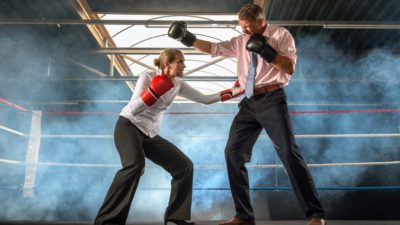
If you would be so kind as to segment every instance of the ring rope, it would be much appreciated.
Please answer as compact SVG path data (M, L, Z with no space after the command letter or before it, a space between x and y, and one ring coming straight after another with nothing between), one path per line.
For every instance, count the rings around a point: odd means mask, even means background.
M361 110L324 110L302 111L292 111L288 113L293 115L304 114L342 114L365 113L399 113L400 109L365 109ZM119 115L119 112L90 112L70 111L47 111L42 114L51 115ZM224 115L231 116L237 114L232 112L165 112L164 115L178 115L182 116L189 115L219 115L223 116Z
M308 167L335 167L344 166L342 167L349 166L377 166L396 165L400 165L400 161L385 161L383 162L356 162L336 163L332 163L312 164L307 164ZM283 164L247 164L246 167L249 168L283 168ZM197 165L193 166L196 168L207 169L218 169L227 167L224 165L218 164L210 165L212 164L208 165Z
M361 113L399 113L400 109L363 109L359 110L326 110L304 111L297 111L289 112L289 114L338 114ZM85 112L69 111L71 112L65 111L56 111L52 112L51 111L47 112L43 112L43 114L52 115L118 115L118 112ZM166 115L233 115L236 113L213 112L208 112L210 113L204 112L167 112ZM0 103L2 103L24 112L30 112L30 110L11 102L6 100L7 99L0 98Z
M353 191L355 190L360 191L383 190L399 190L400 186L393 185L391 186L329 186L315 187L319 191ZM287 186L276 186L274 187L268 186L266 187L251 187L247 190L254 191L292 191L292 188ZM231 189L227 187L215 188L204 188L194 187L193 190L196 191L231 191ZM167 187L163 188L140 187L137 189L140 191L169 191L172 189ZM0 190L3 189L10 189L19 190L24 187L19 186L0 186ZM35 189L42 189L42 187L35 187Z
M2 98L0 98L0 103L2 103L12 107L18 110L25 112L29 112L30 111L26 109L21 106L18 105L14 103L8 101Z
M341 190L345 191L358 190L396 190L400 189L400 186L341 186L343 187L337 186L324 186L320 187L316 187L317 190L322 191L334 191ZM292 187L286 186L278 186L274 187L251 187L247 190L254 191L289 191L293 190ZM228 187L214 188L198 188L194 187L193 190L198 191L228 191L232 190ZM143 187L137 189L142 190L159 190L161 191L170 190L170 188L149 188Z
M299 139L314 138L358 138L381 137L400 137L400 133L371 133L367 134L299 134L294 136ZM84 139L112 139L114 135L78 135L60 134L62 135L54 134L45 134L40 136L42 138L59 138L59 139L63 138ZM208 135L169 135L165 138L181 138L204 139L227 139L227 136L219 135L212 135L214 136ZM17 135L21 136L28 137L29 135L19 131L9 128L0 125L0 129L4 130ZM260 139L269 139L269 136L261 136Z
M0 125L0 129L4 130L17 135L27 137L28 135L24 133L10 128Z
M294 136L299 139L310 138L357 138L380 137L400 137L400 133L371 133L367 134L299 134ZM85 138L90 139L106 139L113 138L113 135L76 135L60 134L62 135L54 134L45 134L40 136L43 138L69 138L80 139ZM178 138L176 137L185 138L209 139L227 139L228 137L224 135L167 135L166 138ZM269 137L264 135L259 138L265 139L269 139Z
M333 163L309 164L306 165L309 167L332 167L363 166L381 166L396 165L400 165L400 161L384 161L380 162L355 162ZM119 168L122 167L118 164L98 164L76 163L67 163L45 162L38 162L37 165L52 166L76 167L104 167ZM202 169L219 169L226 168L226 165L222 164L195 164L193 168ZM246 167L249 168L283 168L283 164L247 164ZM13 164L18 164L23 165L27 163L20 161L14 160L0 159L0 163ZM156 166L149 166L146 168L159 168Z

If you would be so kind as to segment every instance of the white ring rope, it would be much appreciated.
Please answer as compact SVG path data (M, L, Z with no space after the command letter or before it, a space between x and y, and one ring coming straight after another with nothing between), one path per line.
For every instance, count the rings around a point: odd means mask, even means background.
M0 129L4 130L17 135L27 137L28 135L24 133L10 128L0 125Z
M383 162L358 162L338 163L333 163L313 164L307 164L308 167L333 167L344 166L342 167L349 166L373 166L394 165L400 165L400 161L385 161ZM249 164L245 166L248 168L283 168L283 164ZM196 168L207 169L214 169L223 168L227 167L224 165L216 164L214 165L197 165L193 166Z
M400 165L400 161L385 161L381 162L356 162L334 163L311 164L307 164L308 167L337 167L342 166L340 167L351 166L379 166L396 165ZM37 165L52 166L77 167L90 167L113 168L120 168L121 166L117 164L93 164L71 163L66 163L44 162L38 162ZM283 164L249 164L245 166L248 168L283 168ZM193 166L194 168L203 169L219 169L227 167L223 164L198 164ZM0 159L0 163L25 165L26 163L23 161L10 160L4 159ZM151 167L157 167L155 166L148 166Z
M312 138L357 138L380 137L400 137L400 133L372 133L368 134L299 134L294 136L299 139ZM77 135L59 134L61 135L53 134L46 134L41 136L41 138L58 138L60 139L64 138L85 139L109 139L113 138L113 135ZM227 139L227 136L219 135L169 135L163 137L170 138L174 138L178 137L185 138L210 139ZM29 135L0 125L0 129L4 130L17 135L21 136L28 137ZM269 138L263 135L259 137L262 139Z
M4 159L0 159L0 163L11 164L26 164L22 161L10 160Z
M373 134L319 134L301 135L295 135L296 138L355 138L374 137L400 137L400 133L375 133Z
M309 138L357 138L380 137L400 137L400 133L372 133L368 134L303 134L295 135L295 137L300 139ZM106 139L113 138L113 135L74 135L62 134L58 135L54 134L46 134L40 136L43 138L70 138L81 139L85 138L90 139ZM167 135L163 137L170 138L180 137L183 138L188 138L209 139L227 139L228 137L224 135ZM269 138L265 135L262 135L261 138Z
M42 138L65 138L82 139L107 139L114 138L114 136L112 135L72 135L64 134L66 135L61 135L45 134L46 135L41 135Z

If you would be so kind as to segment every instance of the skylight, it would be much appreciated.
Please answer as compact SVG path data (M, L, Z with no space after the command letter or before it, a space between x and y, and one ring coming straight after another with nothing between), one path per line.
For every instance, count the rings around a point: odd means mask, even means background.
M195 34L198 38L215 42L232 39L231 38L240 34L240 29L236 25L237 15L193 15L179 16L157 15L127 15L105 14L99 16L104 20L127 20L138 21L137 25L104 25L113 39L117 47L122 48L145 49L141 53L133 54L125 54L125 59L133 75L137 76L145 71L149 69L130 60L132 58L154 68L153 59L159 55L149 50L149 54L145 54L147 49L165 49L169 48L190 49L179 42L168 37L167 34L169 24L156 23L159 21L174 21L179 20L186 21L207 22L204 24L193 26L189 25L190 31ZM189 84L205 94L215 93L224 89L231 87L236 77L236 59L232 58L221 59L212 57L199 52L194 54L185 54L186 73L188 78L205 78L195 81L188 79ZM227 21L224 25L210 22L211 21Z

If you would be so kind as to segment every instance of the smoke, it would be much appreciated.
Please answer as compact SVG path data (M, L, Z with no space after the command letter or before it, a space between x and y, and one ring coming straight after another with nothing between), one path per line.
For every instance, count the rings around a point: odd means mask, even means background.
M92 221L100 207L116 171L121 168L119 156L115 149L112 135L117 115L56 115L42 114L42 136L39 161L43 163L59 163L59 165L38 165L33 198L22 197L25 167L1 164L1 188L0 220L55 220ZM299 51L297 69L289 85L286 89L290 111L348 109L377 109L398 106L399 87L396 76L400 71L399 58L392 53L381 50L373 50L361 55L351 55L327 42L325 38L307 37L296 40ZM164 115L161 135L172 142L195 163L192 215L194 220L218 220L230 217L235 213L225 166L224 151L233 115ZM1 41L3 49L11 50L15 45L20 45L13 58L0 61L1 78L18 77L30 78L25 82L18 81L1 81L0 96L21 103L36 99L57 99L61 102L71 100L71 96L89 100L130 99L129 89L116 83L82 81L78 83L57 82L43 79L47 77L49 58L71 56L67 53L72 49L57 45L52 47L57 53L37 47L45 45L40 39L42 35L32 31L30 36L23 32L17 39ZM372 138L298 138L297 142L306 163L369 162L399 159L398 141L392 137ZM301 114L291 115L295 134L354 134L399 133L398 115L394 113L351 113L347 114ZM150 161L146 161L146 169L133 201L128 222L161 221L169 199L170 175ZM318 187L367 186L397 184L398 176L394 172L383 170L379 167L353 166L311 167L311 172ZM291 186L283 168L263 169L249 168L250 187L282 187ZM2 130L0 141L1 158L25 161L27 139L17 137ZM272 144L263 131L253 149L252 164L280 164ZM236 104L218 104L206 107L195 104L174 104L168 112L214 112L237 113ZM31 117L18 115L13 111L1 111L1 123L28 133ZM270 207L277 199L264 197L280 192L260 192L252 191L253 203L273 215L277 207ZM68 62L53 62L50 77L56 74L68 75L85 73L94 76L84 69L77 69ZM103 106L93 103L66 106L64 110L96 111L100 109L117 112L122 108L122 104ZM99 138L53 137L48 135L107 135ZM103 62L88 61L92 67L107 73ZM219 165L217 169L203 168L198 165ZM75 164L95 164L100 166L72 166ZM258 218L263 218L264 212L257 208ZM334 196L340 199L345 192L338 192ZM27 47L32 47L29 56L26 52ZM331 195L322 191L322 197ZM166 190L150 190L158 187ZM45 110L53 110L49 105ZM33 82L37 78L42 82ZM62 38L61 43L68 42ZM209 188L222 190L205 190Z
M390 52L382 50L372 50L362 55L355 56L335 48L332 44L324 42L325 38L308 37L298 40L299 57L298 70L293 77L291 84L286 88L289 102L301 101L305 103L317 103L312 105L290 105L291 111L314 110L378 109L388 107L396 107L398 102L397 97L399 93L398 83L393 75L397 73L400 69L398 57ZM391 160L384 156L392 153L398 147L394 138L372 138L354 138L350 139L340 138L326 139L322 138L306 139L297 139L306 162L311 163L369 162ZM300 134L363 134L386 133L397 133L399 128L392 122L398 120L398 115L391 113L351 113L347 114L292 115L295 133ZM368 171L377 168L364 166L334 166L323 168L310 168L318 186L332 187L349 186L356 186L361 183L373 186L380 182L368 182L368 177L363 175ZM308 52L301 49L309 49L314 46L313 50Z
M11 220L92 221L99 208L116 171L120 168L119 157L115 150L112 135L117 115L87 116L54 115L43 113L42 118L42 133L38 167L35 176L35 184L32 197L24 197L25 165L17 162L25 162L28 141L28 137L15 134L0 128L0 191L2 200L0 204L0 221ZM86 39L91 36L78 27L26 26L2 26L4 32L0 37L2 59L0 63L0 97L29 109L48 111L62 110L94 111L100 107L92 103L85 104L77 103L76 100L130 99L129 87L112 82L76 81L64 81L60 78L82 75L93 78L97 75L73 63L67 59L82 62L104 73L108 72L107 58L103 55L83 54L82 50L87 51L88 46L96 46L94 40ZM0 125L29 135L31 123L31 113L21 111L0 102ZM104 139L84 139L64 137L51 137L45 135L95 135L97 134L111 136ZM112 164L111 167L102 168L98 166L72 166L76 164ZM122 106L118 104L118 109L109 108L110 111L118 112Z

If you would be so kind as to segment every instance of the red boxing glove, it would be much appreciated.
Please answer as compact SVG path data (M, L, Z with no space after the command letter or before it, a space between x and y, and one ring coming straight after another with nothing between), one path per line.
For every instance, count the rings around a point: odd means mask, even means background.
M238 80L237 79L233 87L220 92L220 96L221 102L223 102L229 100L233 98L235 98L241 95L245 92L245 90L241 88Z
M156 102L158 98L165 94L167 92L172 88L174 87L174 85L171 79L167 76L163 74L162 75L158 75L153 78L149 86L146 91L145 90L141 96L141 98L146 105L151 106Z

